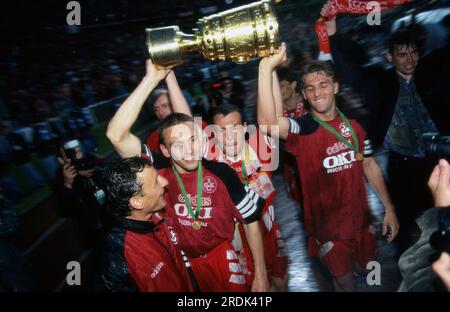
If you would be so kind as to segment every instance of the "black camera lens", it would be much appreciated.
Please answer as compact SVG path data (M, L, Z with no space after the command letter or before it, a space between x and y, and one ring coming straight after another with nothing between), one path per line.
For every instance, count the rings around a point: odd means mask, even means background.
M428 158L435 159L439 159L444 158L450 161L450 136L446 136L435 133L426 133L422 135L422 137L425 144L425 151Z
M439 252L450 252L450 233L449 233L445 231L435 231L431 236L429 241L432 248Z
M439 225L439 229L431 235L429 242L432 248L439 252L444 252L450 253L450 208L440 208L438 215Z
M87 157L75 161L74 166L78 171L84 171L93 169L95 166L93 161Z

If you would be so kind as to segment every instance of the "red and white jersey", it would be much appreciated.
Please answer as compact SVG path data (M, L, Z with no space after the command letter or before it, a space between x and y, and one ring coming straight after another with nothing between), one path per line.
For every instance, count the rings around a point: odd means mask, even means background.
M283 107L283 116L286 117L296 119L294 118L299 118L306 114L307 112L304 105L304 101L302 96L300 96L299 99L298 104L297 102L296 108L289 110L285 110Z
M289 134L286 143L286 149L295 156L300 172L304 206L305 228L308 235L313 236L323 243L332 240L351 239L370 222L370 216L368 208L366 188L362 162L356 160L356 153L327 130L321 126L308 114L297 120L289 119L290 123ZM348 118L356 134L359 144L359 152L363 153L366 157L371 155L372 151L364 129L356 119ZM346 139L354 143L350 130L338 115L334 120L327 123L337 131Z
M256 193L261 197L266 200L266 205L270 204L271 200L275 195L275 189L271 181L270 172L264 171L259 170L261 164L257 161L244 161L247 175L246 179L249 187ZM226 158L225 161L238 175L242 182L244 183L242 172L242 159L238 160L233 160Z
M156 129L149 134L146 140L146 144L151 150L160 154L161 154L159 144L160 146L158 130Z
M261 166L261 162L258 160L249 160L248 161L246 157L244 161L246 173L246 180L250 188L261 197L266 200L266 206L271 204L275 196L276 192L271 180L271 172L267 171L260 170ZM226 157L225 161L238 175L242 182L244 183L244 178L242 172L242 159L234 160L227 158ZM246 145L251 152L249 152L250 154L255 153L250 146Z
M261 170L268 172L276 170L278 166L279 158L277 147L278 144L276 140L266 135L255 125L248 125L246 131L246 136L250 137L245 141L252 149L255 153L251 154L251 160L259 160L261 166ZM205 150L203 154L206 159L221 162L225 162L226 156L224 152L220 148L214 133L214 124L207 127L209 131L204 131L204 137L207 138L207 144L205 144Z
M277 148L273 140L258 129L250 135L250 139L246 141L242 153L235 158L228 157L222 153L218 159L212 159L220 162L224 162L230 166L237 174L242 183L247 183L250 188L261 197L266 200L266 206L270 205L274 197L276 192L271 180L272 172L268 170L268 166L263 165L270 165L272 152ZM244 160L246 175L246 181L244 181L242 170L243 158Z
M192 227L193 219L189 212L179 185L172 168L170 160L159 155L151 153L144 144L143 149L144 154L151 159L159 174L168 180L168 190L165 194L166 206L166 216L172 219L177 228L180 238L180 247L192 259L206 254L215 247L225 241L232 241L234 233L234 218L243 223L257 221L264 206L264 200L251 190L243 185L234 171L225 164L206 160L202 160L203 171L202 188L203 195L199 220L202 226L198 231ZM181 174L180 176L193 210L197 208L197 171Z

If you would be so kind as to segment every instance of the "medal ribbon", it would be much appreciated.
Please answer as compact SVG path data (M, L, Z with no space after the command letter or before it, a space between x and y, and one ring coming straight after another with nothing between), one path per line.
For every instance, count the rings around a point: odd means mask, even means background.
M172 168L174 173L176 177L187 206L190 215L196 222L198 219L198 217L201 210L202 198L202 163L200 159L197 171L197 205L195 213L194 212L192 208L191 203L187 195L185 188L178 172L174 165L172 165Z
M244 155L241 162L241 172L243 180L245 186L248 186L248 180L245 163L245 159L249 158L248 157L249 152L247 143L245 143L245 147Z
M359 153L359 143L355 133L350 123L343 113L337 108L336 109L341 118L349 129L351 133L353 139L354 145L352 144L333 128L325 122L321 120L313 114L312 115L313 119L330 132L342 142L357 153Z

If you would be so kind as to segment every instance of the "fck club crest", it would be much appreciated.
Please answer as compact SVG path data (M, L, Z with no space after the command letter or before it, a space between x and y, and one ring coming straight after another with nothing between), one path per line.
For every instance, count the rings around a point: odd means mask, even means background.
M346 137L346 138L351 136L351 132L350 130L345 123L341 123L339 127L340 131L342 135L342 136Z
M212 193L216 190L217 186L217 182L214 178L210 176L206 176L203 180L203 191L207 193Z

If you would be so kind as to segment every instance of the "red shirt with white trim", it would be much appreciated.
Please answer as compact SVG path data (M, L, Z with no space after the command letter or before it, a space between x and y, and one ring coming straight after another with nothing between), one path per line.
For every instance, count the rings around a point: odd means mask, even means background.
M268 156L276 147L271 138L258 131L254 132L246 143L243 150L244 160L247 178L246 179L250 188L260 196L266 200L266 208L270 205L275 197L276 191L271 180L272 172L264 169L267 169L263 166L269 164L271 160ZM242 157L238 157L237 159L232 159L228 157L224 157L223 161L229 165L237 174L243 184L244 182L242 172ZM265 157L260 157L262 153Z
M362 161L357 161L355 152L326 129L320 126L309 114L297 120L289 119L290 123L289 134L286 143L286 149L295 156L300 171L304 204L305 229L307 234L314 237L323 243L332 240L340 240L351 239L371 222L368 208L366 187ZM348 118L355 132L359 142L359 151L367 157L371 155L372 151L364 129L356 119ZM338 114L335 119L327 123L354 144L350 131Z
M285 110L283 107L283 115L284 117L293 118L299 118L306 114L307 112L304 105L304 101L302 97L300 95L299 99L298 104L297 102L296 108L289 110Z
M203 188L202 207L199 216L201 227L198 231L192 227L193 219L189 213L182 193L171 165L170 160L159 155L151 153L145 145L144 148L145 154L152 159L153 163L159 174L168 180L168 190L165 194L167 216L171 218L176 227L180 237L180 248L192 259L206 254L224 241L231 242L234 236L234 217L242 223L249 223L258 220L265 201L255 193L243 185L234 171L225 164L202 159L203 173L202 190ZM179 174L191 203L191 207L195 211L197 204L197 171L188 173Z

